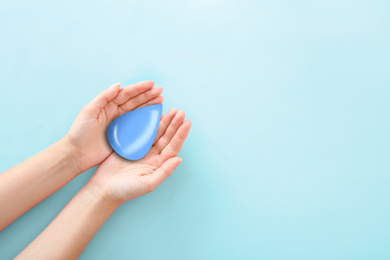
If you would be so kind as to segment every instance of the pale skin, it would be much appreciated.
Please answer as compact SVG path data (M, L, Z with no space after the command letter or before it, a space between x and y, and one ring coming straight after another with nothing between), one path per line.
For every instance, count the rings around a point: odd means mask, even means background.
M87 245L97 231L109 217L122 203L152 191L167 178L180 163L182 159L177 156L190 130L191 122L185 119L185 112L172 109L161 117L159 128L153 146L145 157L137 161L127 161L112 151L105 138L105 131L107 127L114 119L122 114L137 108L162 102L161 88L155 87L153 81L144 81L120 89L119 84L115 84L100 94L91 102L83 108L65 137L42 152L14 167L0 175L0 207L5 214L0 214L0 230L6 226L26 211L60 188L83 171L100 164L95 174L39 236L16 257L16 259L76 259Z

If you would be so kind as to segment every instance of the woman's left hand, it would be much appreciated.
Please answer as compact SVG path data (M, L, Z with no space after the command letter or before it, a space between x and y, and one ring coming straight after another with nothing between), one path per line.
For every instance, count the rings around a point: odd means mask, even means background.
M109 124L117 117L125 113L140 107L162 103L163 99L160 95L162 92L162 87L154 87L154 81L143 81L138 83L127 86L121 89L119 83L113 85L94 98L90 103L83 107L81 111L75 120L69 131L63 139L64 142L71 150L80 173L90 168L99 164L107 158L113 151L107 141L106 134L106 130Z

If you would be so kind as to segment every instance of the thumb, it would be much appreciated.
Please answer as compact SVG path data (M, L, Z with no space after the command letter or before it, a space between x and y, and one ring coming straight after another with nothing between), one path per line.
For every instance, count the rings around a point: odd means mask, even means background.
M99 94L87 105L88 111L89 111L93 114L98 114L106 105L108 103L111 101L118 95L120 87L120 83L115 83L105 90Z
M174 157L167 160L151 175L150 175L152 179L151 182L152 186L155 188L161 184L166 178L170 176L177 166L181 163L182 159L183 158L178 157Z

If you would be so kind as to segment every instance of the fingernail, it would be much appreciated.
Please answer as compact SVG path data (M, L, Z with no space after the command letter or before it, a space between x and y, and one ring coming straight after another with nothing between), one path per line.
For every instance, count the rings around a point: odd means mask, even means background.
M178 163L181 163L183 159L181 158L180 157L180 162Z
M113 88L117 86L117 85L121 83L116 83L112 85L108 88Z

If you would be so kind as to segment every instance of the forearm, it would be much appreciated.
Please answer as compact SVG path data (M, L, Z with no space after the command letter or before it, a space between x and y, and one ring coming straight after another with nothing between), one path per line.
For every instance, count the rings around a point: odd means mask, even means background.
M18 259L76 259L81 253L95 234L99 229L120 204L105 198L95 189L89 184L82 188L60 213L38 237L15 258Z
M0 175L0 207L1 211L0 218L0 231L25 212L40 202L66 184L80 173L76 158L73 157L71 149L64 140L60 140L41 152L25 161L6 171Z

